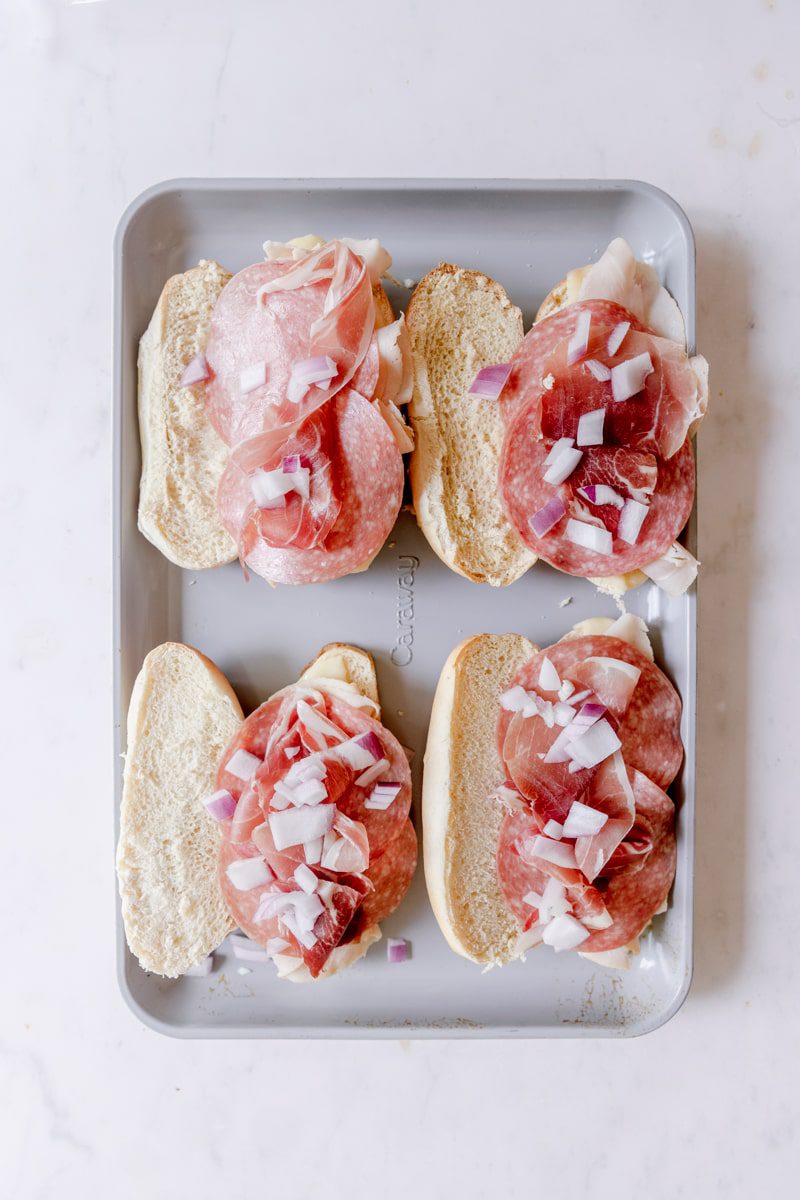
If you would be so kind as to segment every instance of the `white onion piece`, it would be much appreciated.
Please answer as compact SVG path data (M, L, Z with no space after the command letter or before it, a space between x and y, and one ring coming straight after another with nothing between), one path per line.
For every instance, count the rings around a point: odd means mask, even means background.
M198 963L191 966L184 972L184 976L201 977L206 977L212 973L214 965L214 959L213 954L210 954Z
M591 321L591 311L585 310L578 315L574 333L568 344L567 353L567 365L572 365L585 356L588 346Z
M630 328L630 322L626 321L617 324L612 330L608 338L607 345L607 350L610 356L614 356L619 349Z
M267 366L266 362L262 361L251 364L240 371L239 381L240 393L244 395L262 386L266 383L267 375Z
M581 728L587 728L594 724L607 712L607 707L597 702L587 702L582 704L581 708L576 715L573 722L572 736L576 736Z
M570 517L566 529L566 538L573 543L598 554L609 555L613 553L613 538L609 530L574 519Z
M325 909L319 896L301 891L291 892L267 892L262 895L259 906L254 918L257 922L277 915L282 920L287 913L291 912L298 928L306 932L311 931L316 921Z
M285 782L292 788L298 783L310 780L325 780L327 773L327 769L320 755L314 754L305 757L294 763L286 773Z
M322 804L315 807L290 808L279 812L270 812L268 819L276 850L280 851L289 847L311 842L328 832L332 827L336 812L334 804Z
M387 941L387 958L389 963L396 964L407 961L408 957L408 944L406 940L401 938L389 938Z
M303 844L303 852L306 863L313 865L319 863L322 855L323 839L319 837Z
M294 791L283 781L280 780L275 783L272 796L270 799L270 807L277 811L285 809L291 805L294 801Z
M613 367L611 373L612 395L614 401L618 402L627 400L641 392L644 386L646 378L654 369L649 352L645 352L630 359L625 360Z
M563 826L564 836L570 838L576 838L586 836L591 837L600 831L608 821L608 815L597 810L576 800L572 805Z
M571 697L575 690L575 685L568 680L564 680L559 691L559 701L566 702Z
M296 806L307 805L315 805L327 799L327 790L325 785L322 781L314 780L307 780L296 785L293 791L292 803Z
M590 689L586 689L570 695L569 700L572 705L583 702L592 694Z
M563 728L569 725L574 719L576 712L572 706L563 702L558 702L553 708L555 724Z
M307 949L313 948L316 944L318 940L312 931L302 928L298 921L296 914L290 909L286 909L279 917L279 921L287 931L291 933L302 946ZM275 957L277 962L278 956Z
M570 761L570 756L567 751L567 747L573 736L571 728L574 721L568 727L563 728L561 732L556 738L542 759L546 763L564 763Z
M204 353L200 352L193 357L185 368L180 378L179 383L179 387L188 387L207 380L210 374L209 366Z
M543 931L542 937L544 942L552 947L558 952L564 950L571 950L584 942L590 935L589 931L579 922L569 914L564 914L550 921Z
M376 762L369 768L356 777L355 782L357 786L364 788L379 779L390 765L389 760L384 757Z
M518 684L499 695L500 705L505 711L520 712L527 717L536 715L538 710L535 699L530 695Z
M293 874L294 879L304 893L311 894L316 890L317 884L317 876L306 865L302 863L298 865Z
M565 450L574 447L574 439L564 437L555 441L545 460L545 465L550 466Z
M249 477L250 490L254 501L259 508L268 509L279 507L284 503L286 495L295 489L293 476L286 474L280 467L268 472L258 467Z
M583 457L583 452L575 448L566 448L561 453L547 469L543 476L545 482L555 485L562 483L573 473Z
M624 501L623 497L608 485L598 484L600 485L591 484L577 489L577 493L593 505L602 505L609 504L619 509L623 509Z
M553 529L566 514L567 510L565 505L560 496L554 496L528 520L529 526L538 537L543 537Z
M387 810L396 798L401 789L401 784L393 782L377 784L363 804L366 809L373 809L383 811Z
M225 765L225 770L244 782L248 782L262 764L262 760L255 755L239 747Z
M544 825L543 832L545 836L557 841L561 839L564 834L564 826L553 819L549 819Z
M324 904L328 905L333 897L334 891L334 882L326 880L321 880L318 884L317 893Z
M596 359L587 359L583 364L591 373L596 380L600 382L606 382L610 380L611 376L610 368ZM579 439L577 444L581 444Z
M632 545L637 542L643 523L649 512L648 506L633 499L627 499L624 503L620 517L617 534L620 539Z
M494 400L498 399L507 381L511 371L511 363L504 363L489 366L479 371L469 388L468 395L476 396L483 399Z
M375 760L374 755L367 749L355 737L338 745L333 752L334 756L344 762L355 770L362 770L371 765Z
M574 846L539 835L532 839L533 844L528 853L535 857L565 868L577 868Z
M582 414L579 418L576 441L578 446L594 446L603 444L603 437L605 409L599 409Z
M205 799L203 803L210 816L219 821L225 820L233 816L236 808L236 802L230 792L224 789L220 789Z
M553 692L557 692L561 685L561 681L556 669L548 657L544 656L540 669L539 676L539 685L544 691Z
M313 384L323 388L329 385L337 373L338 369L333 359L326 355L313 357L293 363L287 390L287 399L298 405Z
M247 891L272 881L275 877L263 858L253 857L235 860L226 868L226 874L236 889L240 891Z
M606 718L602 718L591 726L579 737L572 740L569 745L568 750L569 757L582 767L591 768L604 761L621 748L621 742Z

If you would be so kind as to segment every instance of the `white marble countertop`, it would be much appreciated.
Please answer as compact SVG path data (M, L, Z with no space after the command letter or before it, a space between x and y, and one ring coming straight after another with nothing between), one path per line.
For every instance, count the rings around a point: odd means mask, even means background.
M800 135L800 9L789 0L653 4L409 2L384 13L376 3L178 0L6 0L0 15L0 71L4 100L2 372L5 430L0 506L10 566L0 590L3 630L2 752L13 782L6 790L0 910L4 927L0 1156L5 1195L26 1198L225 1196L265 1189L276 1195L466 1197L768 1195L793 1182L797 1163L797 973L794 969L800 761L793 695L798 673L797 588L798 326ZM699 345L713 365L713 405L701 438L700 756L695 980L688 1002L666 1028L633 1042L315 1043L173 1042L140 1026L121 1002L114 973L110 723L110 478L111 240L120 211L146 185L172 176L634 176L660 184L684 205L698 234ZM309 1131L297 1116L310 1097L318 1119Z

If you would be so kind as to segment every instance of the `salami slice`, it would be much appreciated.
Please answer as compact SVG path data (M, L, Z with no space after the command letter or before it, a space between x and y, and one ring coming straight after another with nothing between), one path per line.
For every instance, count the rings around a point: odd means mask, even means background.
M631 773L636 809L636 831L639 838L643 836L651 844L647 856L636 862L636 869L616 871L599 884L599 890L614 923L606 929L595 931L580 947L582 952L599 952L625 946L640 933L645 925L667 897L674 879L676 863L676 845L674 831L674 805L670 798L655 784L638 770Z
M639 474L651 459L644 455L632 465L633 452L628 452L624 462L607 455L587 454L585 470L557 485L544 482L549 445L538 437L539 401L535 398L519 410L506 433L499 468L499 492L504 511L526 545L549 564L572 575L599 577L630 572L659 558L677 538L690 516L695 494L695 468L692 448L688 441L668 460L659 460L655 487L637 541L632 545L617 537L618 513L611 518L612 554L600 554L565 538L569 518L589 524L603 525L599 509L594 507L577 492L577 487L612 481L614 487L621 490L634 467ZM567 514L544 536L537 535L529 523L536 513L557 496L562 500ZM596 472L592 470L592 462L600 464ZM622 499L635 498L622 492Z
M595 810L606 815L607 819L601 830L594 835L577 837L575 843L575 856L579 869L590 884L602 873L606 864L633 828L635 813L635 800L627 769L622 753L618 752L601 763L593 777L581 802Z
M621 751L628 767L642 772L661 788L667 788L678 773L683 757L683 748L680 737L681 701L673 686L661 670L643 654L628 643L612 637L596 635L565 639L536 654L525 664L512 681L512 685L518 684L527 690L537 690L542 661L546 655L562 679L568 679L577 667L589 657L612 657L631 664L639 669L640 676L627 709L616 730L622 743ZM511 721L511 714L501 709L498 720L498 743L501 748ZM536 719L535 724L544 725L542 721Z
M265 702L244 720L222 755L216 778L216 788L228 790L237 802L247 786L243 780L226 769L235 752L240 749L244 750L263 760L270 735L283 702L279 696Z
M331 485L340 505L338 516L323 542L305 550L291 546L277 548L258 538L246 554L246 565L269 582L297 585L339 578L368 562L383 545L395 522L402 502L404 475L402 458L390 429L376 407L352 389L344 389L331 400ZM229 492L225 475L221 484L220 507L225 525L236 537L240 522L252 500L238 482Z
M562 730L557 726L549 728L541 718L516 712L508 725L500 750L508 775L521 795L530 801L541 827L550 819L563 823L573 803L583 792L589 783L596 768L584 768L570 773L568 762L545 762L545 757Z
M380 923L393 913L404 897L411 883L416 868L418 848L416 834L412 823L407 818L396 837L389 844L382 855L370 865L365 877L372 883L373 890L367 893L346 935L346 940L355 940L368 926Z

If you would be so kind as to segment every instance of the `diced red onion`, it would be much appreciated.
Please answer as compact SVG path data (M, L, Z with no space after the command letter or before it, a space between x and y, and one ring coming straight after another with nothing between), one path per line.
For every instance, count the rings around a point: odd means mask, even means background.
M620 539L632 545L637 542L643 523L649 512L648 506L632 499L626 499L624 503L620 517L617 534Z
M468 394L484 399L493 400L498 399L509 377L511 370L511 363L503 363L489 366L479 371L469 389Z
M308 805L316 805L326 800L328 795L326 785L321 781L312 779L297 784L294 788L292 802L295 806Z
M569 700L570 704L574 705L582 702L588 698L592 693L590 689L586 689L569 695Z
M212 973L214 965L214 954L210 954L198 963L191 966L184 972L184 976L201 977L206 977Z
M564 836L568 838L576 838L586 836L591 837L598 833L608 821L608 815L576 800L572 804L563 827Z
M262 361L254 363L242 369L239 376L240 393L244 395L262 386L266 383L267 373L267 363Z
M272 809L277 811L282 810L290 806L294 801L294 790L287 784L285 780L277 780L274 786L273 794L270 800L270 805Z
M309 894L303 891L291 892L264 892L253 920L258 921L277 916L282 920L287 912L292 912L299 929L307 932L313 929L314 924L323 911L323 904L319 896L313 893Z
M587 359L583 364L589 370L595 379L600 382L606 382L610 380L611 376L610 368L598 360L594 359ZM578 444L581 444L579 439Z
M571 727L574 721L568 726L561 731L543 757L544 763L561 763L568 762L570 757L567 751L567 746L573 735Z
M575 709L569 704L560 701L555 704L553 709L555 724L563 728L569 725L573 720L575 716Z
M210 816L219 821L225 820L231 817L235 811L236 807L236 801L233 797L230 792L221 788L203 801L204 805Z
M365 788L370 784L378 780L389 766L389 760L385 758L381 758L369 768L356 777L355 782L359 787Z
M387 941L387 954L388 962L392 964L397 964L407 961L408 957L408 943L405 939L399 938L389 938Z
M543 477L544 481L553 485L561 484L573 473L583 457L583 452L576 448L566 448L545 471Z
M600 484L591 484L577 489L577 493L593 505L601 505L610 504L617 508L622 509L624 502L623 497L608 485Z
M267 509L279 508L285 504L285 498L288 493L295 490L295 480L293 476L285 474L280 468L270 471L258 468L249 476L250 492L258 508Z
M198 352L190 361L185 368L180 378L179 383L179 387L188 387L198 383L206 381L210 375L210 369L204 353Z
M301 863L294 869L293 877L304 893L311 894L316 890L318 880L316 875L305 864Z
M521 712L526 716L534 716L538 711L535 698L527 693L520 685L516 685L499 695L500 706L506 711L515 712Z
M543 834L547 837L557 841L561 839L565 832L564 826L553 819L549 819L545 824L543 828Z
M360 735L355 739L358 744L368 750L374 760L378 760L383 758L383 748L380 741L377 736L372 730Z
M566 702L571 697L575 690L575 685L568 680L564 680L559 691L559 701Z
M630 328L630 322L626 321L617 324L612 330L608 338L607 345L607 350L610 356L614 356L619 349Z
M543 930L542 939L546 944L551 946L558 952L564 950L571 950L584 942L590 935L589 931L571 915L563 914L549 922Z
M329 846L323 852L321 864L323 869L336 872L359 873L364 870L366 865L362 852L356 844L344 837L335 837Z
M566 887L564 883L551 875L546 883L542 897L545 907L556 915L560 915L569 910L571 906L566 894Z
M627 400L641 392L644 386L646 378L654 369L649 352L645 352L630 359L625 360L612 368L611 379L613 400L618 402Z
M583 414L579 417L576 442L578 446L594 446L603 444L605 409L598 409Z
M274 879L274 875L263 858L253 857L234 860L227 868L226 873L231 882L238 891L247 891L270 882Z
M287 398L290 402L299 403L313 384L323 388L328 386L337 373L338 369L333 359L326 355L313 357L293 363L287 390Z
M327 880L320 880L317 889L317 893L324 904L329 905L333 897L334 891L334 882ZM335 834L334 836L332 840L335 840Z
M319 863L322 855L323 839L319 837L303 844L303 850L306 863L313 865Z
M588 728L585 733L571 741L568 749L569 757L578 763L581 767L592 768L609 757L621 747L621 743L617 735L609 723L605 718L601 718Z
M383 811L387 810L396 798L401 789L402 784L394 782L385 782L376 785L364 803L364 808Z
M548 466L555 462L564 451L574 446L574 439L563 437L555 441L545 460L545 465Z
M544 691L551 692L557 692L561 685L561 680L556 669L548 657L545 655L542 661L539 674L539 685Z
M300 926L295 915L290 908L281 914L279 920L283 925L285 929L289 931L304 948L309 949L313 948L316 944L318 940L313 931L303 929Z
M584 310L578 316L574 333L568 344L567 353L567 365L572 365L585 356L588 346L591 321L591 314L590 310Z
M532 856L565 868L577 868L574 846L542 836L537 836L532 839L533 844L528 851Z
M315 807L305 806L298 808L291 808L277 812L270 812L268 819L276 850L280 851L292 846L308 843L324 835L332 827L336 812L334 804L325 803Z
M573 722L574 729L573 733L578 729L582 727L587 728L596 723L599 719L603 717L607 710L606 706L596 702L587 702L582 704L581 708L576 715Z
M571 518L567 521L566 539L597 554L610 555L613 551L613 540L611 532L605 528L603 528Z
M552 530L566 514L567 510L565 504L558 495L551 499L529 519L529 525L535 534L541 538Z
M285 777L285 782L292 788L298 783L310 780L325 780L327 773L326 765L319 756L315 754L306 756L293 764L288 771Z
M375 756L354 737L336 746L333 752L335 756L355 770L362 770L371 765L375 760Z
M282 470L284 474L289 474L297 472L301 468L300 455L298 454L291 455L287 455L282 458Z
M225 765L227 772L244 782L248 782L262 764L262 760L255 755L239 747Z

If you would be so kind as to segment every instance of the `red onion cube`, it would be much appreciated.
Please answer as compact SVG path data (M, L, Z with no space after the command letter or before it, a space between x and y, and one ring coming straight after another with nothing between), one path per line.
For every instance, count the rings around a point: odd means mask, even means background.
M566 532L567 539L577 545L599 554L610 555L613 551L613 539L610 531L604 527L600 527L571 518L567 523Z
M590 768L596 766L621 748L621 743L617 735L609 723L604 717L592 724L581 736L572 739L568 748L569 757L581 767Z
M586 836L592 837L599 832L608 821L608 815L576 800L572 803L563 827L563 835L568 838L576 838Z
M541 538L552 530L566 514L567 509L560 497L556 496L548 502L529 519L529 525L535 534Z
M626 321L617 324L611 332L608 338L607 345L607 350L609 355L614 356L619 349L630 328L630 322Z
M376 735L372 730L358 736L355 741L372 755L373 760L378 760L383 758L383 749L381 743Z
M336 810L333 804L326 803L313 807L307 806L292 808L277 812L270 812L268 819L276 850L281 851L289 847L308 843L327 833L332 827Z
M242 369L240 373L240 390L241 394L246 394L264 385L267 377L267 367L266 362L261 361L250 365Z
M628 400L642 391L647 377L654 369L649 352L645 352L630 359L625 360L612 368L611 375L612 392L613 400L617 402Z
M369 768L356 777L355 782L359 787L365 788L370 784L378 780L389 766L389 760L385 758L381 758Z
M591 313L588 309L579 314L576 324L574 333L568 344L567 355L567 365L572 365L585 356L588 346L591 321Z
M409 957L409 944L405 939L399 938L387 938L387 957L390 964L395 964L405 962Z
M565 834L565 828L558 822L553 819L549 819L545 824L543 828L543 832L545 836L554 840L559 841Z
M234 860L227 868L226 873L236 890L247 891L272 881L275 877L263 858L253 857Z
M542 940L557 951L574 949L585 941L590 935L589 931L579 922L569 914L564 914L550 921L542 932Z
M468 395L473 395L483 399L496 400L498 399L507 381L511 371L511 363L503 363L489 366L479 371L469 389Z
M222 789L215 792L203 801L204 805L211 816L218 821L226 820L232 816L236 808L236 801L228 790Z
M584 365L598 382L606 382L610 380L611 376L610 368L596 359L587 359L584 363ZM581 444L579 440L578 444Z
M603 444L603 437L605 410L601 408L581 415L579 419L576 440L578 446L591 446Z
M541 836L537 836L533 839L533 845L528 852L535 858L541 859L566 868L577 868L574 847L566 843Z
M574 446L574 439L563 437L555 441L548 454L545 460L545 466L548 466L555 462L565 450Z
M300 863L294 871L293 876L296 882L304 893L311 894L315 892L317 885L317 876L311 871L307 865Z
M573 473L583 457L583 452L576 448L565 448L544 473L543 478L545 482L555 485L562 483Z
M300 457L297 453L293 455L288 455L283 457L282 462L282 470L284 474L294 473L300 469Z
M617 508L622 509L624 502L623 497L618 494L614 489L607 485L602 484L598 485L590 484L585 487L577 489L579 495L594 505L601 505L610 504Z
M248 782L262 764L262 760L255 755L239 747L226 764L224 769L229 773L244 782Z
M643 524L649 511L648 506L632 499L626 499L622 508L618 529L618 537L622 540L631 545L637 542Z
M539 674L539 685L544 691L553 692L557 692L561 685L561 680L556 669L546 654L543 658Z
M200 352L193 357L185 368L180 378L179 387L188 387L200 382L203 382L209 378L210 370L204 353Z

